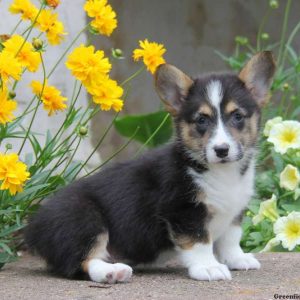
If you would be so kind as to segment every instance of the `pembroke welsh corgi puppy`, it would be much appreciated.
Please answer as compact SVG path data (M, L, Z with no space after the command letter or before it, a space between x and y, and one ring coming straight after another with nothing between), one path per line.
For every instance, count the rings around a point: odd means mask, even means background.
M243 213L254 191L255 163L256 144L259 130L260 109L268 97L275 66L271 52L265 51L254 55L238 75L222 73L209 75L192 79L174 66L166 64L160 66L155 75L155 83L158 94L173 117L175 132L174 140L167 145L148 152L137 159L113 165L104 169L99 173L77 181L62 189L45 202L29 223L25 235L29 248L36 251L54 271L66 277L73 278L81 274L87 274L92 281L113 283L130 281L133 266L157 263L159 265L176 256L187 269L190 277L197 280L231 280L230 269L260 269L260 264L252 254L243 252L239 244L242 232L240 225Z

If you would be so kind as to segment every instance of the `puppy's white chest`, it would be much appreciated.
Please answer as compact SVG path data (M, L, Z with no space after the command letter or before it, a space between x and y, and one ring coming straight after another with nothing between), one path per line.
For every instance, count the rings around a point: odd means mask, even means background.
M212 218L208 226L209 232L214 241L220 237L220 236L232 222L235 217L239 215L246 206L253 194L254 188L254 161L252 161L249 166L247 172L242 176L240 173L240 169L237 163L234 163L222 165L217 165L210 168L210 170L202 174L200 174L191 169L189 171L190 174L200 190L204 192L205 196L204 202L208 205L212 213Z

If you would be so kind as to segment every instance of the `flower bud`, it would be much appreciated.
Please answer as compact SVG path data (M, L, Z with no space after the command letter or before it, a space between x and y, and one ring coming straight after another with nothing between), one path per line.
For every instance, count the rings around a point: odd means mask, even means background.
M279 2L276 0L270 0L269 2L269 6L273 9L277 9L279 6Z
M283 86L283 91L287 91L291 88L290 87L288 83L284 83Z
M261 39L264 40L268 40L269 38L269 34L265 32L261 34Z
M13 99L17 96L16 95L15 91L11 90L10 92L9 90L8 97L9 99Z
M60 4L60 0L45 0L45 4L50 7L54 8L54 9Z
M247 43L249 42L247 37L240 36L236 36L235 38L235 42L238 44L243 45L249 44Z
M6 150L11 150L13 147L11 143L7 143L5 146Z
M88 132L88 128L84 126L80 126L78 132L80 136L86 136Z
M297 100L297 96L296 95L292 95L290 98L291 101L296 101Z
M41 39L37 38L33 38L32 43L32 44L35 49L36 50L38 51L42 49L43 45L43 41Z
M122 59L124 58L123 53L123 51L122 50L117 48L117 49L112 48L111 50L112 52L112 56L117 59Z

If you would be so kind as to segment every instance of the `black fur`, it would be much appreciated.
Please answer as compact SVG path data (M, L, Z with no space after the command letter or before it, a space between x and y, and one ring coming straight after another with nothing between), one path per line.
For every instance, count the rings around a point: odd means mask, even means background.
M196 191L191 179L186 173L186 169L189 165L193 167L194 163L185 156L181 148L176 145L170 145L148 153L143 157L133 161L117 164L104 170L100 173L78 181L61 190L44 204L31 221L26 230L26 241L30 248L36 250L38 254L44 258L52 269L58 273L68 277L75 277L81 270L81 263L85 258L93 244L97 235L103 232L109 231L109 249L119 257L129 260L134 264L150 262L154 260L162 250L173 247L173 243L170 239L167 226L170 225L175 234L191 234L198 238L205 237L204 223L208 215L206 207L202 204L196 205L193 201L196 195ZM205 170L197 165L197 170Z

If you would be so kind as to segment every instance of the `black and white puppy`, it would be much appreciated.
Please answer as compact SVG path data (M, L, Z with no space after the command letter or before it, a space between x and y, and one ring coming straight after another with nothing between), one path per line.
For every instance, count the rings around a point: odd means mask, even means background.
M176 134L173 142L166 146L148 152L138 159L113 165L88 178L79 180L61 190L47 201L29 223L25 234L27 244L41 256L55 272L70 278L86 273L91 280L98 282L127 282L132 276L132 266L157 263L161 264L176 255L188 270L190 277L197 280L222 280L231 279L230 269L257 269L261 266L252 254L244 253L240 246L241 230L240 224L243 212L254 191L255 161L255 149L259 129L260 109L268 97L270 84L275 70L275 65L271 53L266 51L257 54L248 62L239 75L225 74L213 74L198 78L192 79L172 65L161 65L155 74L156 86L159 95L173 117Z

